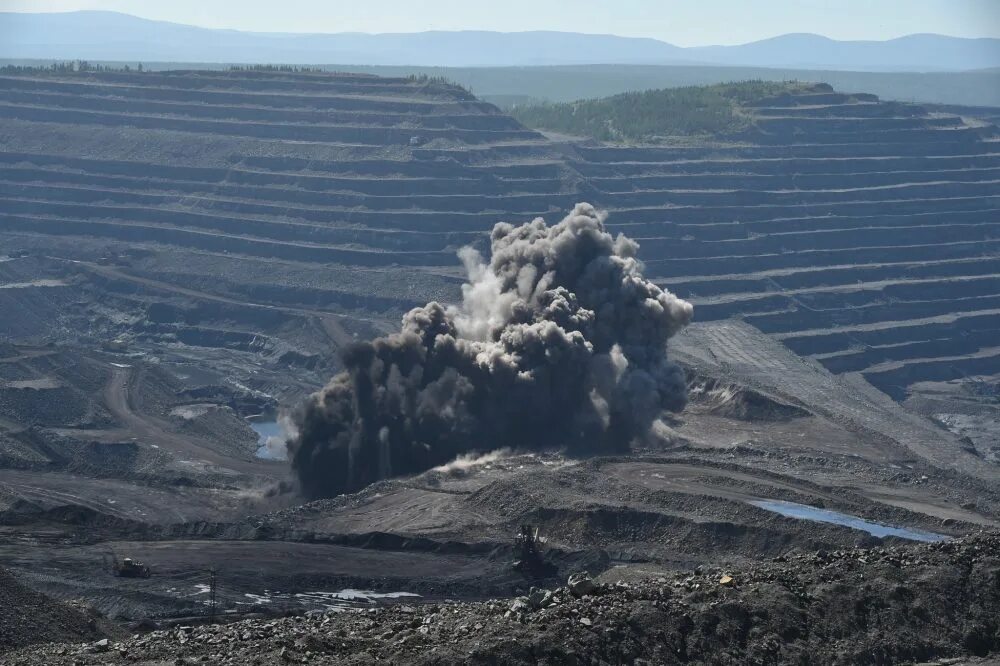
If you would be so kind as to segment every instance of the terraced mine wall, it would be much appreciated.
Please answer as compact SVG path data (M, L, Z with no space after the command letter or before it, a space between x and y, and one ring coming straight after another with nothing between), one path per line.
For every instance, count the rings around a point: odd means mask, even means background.
M912 382L1000 373L1000 254L1000 148L990 114L968 109L930 111L916 105L880 102L871 96L820 92L786 95L760 102L753 109L755 127L741 143L678 147L578 147L575 167L599 193L596 198L612 211L612 220L628 220L624 229L640 240L649 273L695 304L699 321L740 317L834 372L859 372L878 387L901 400Z
M210 354L226 373L269 393L294 381L307 391L325 381L336 363L335 348L357 336L367 338L395 325L401 313L432 298L452 300L458 296L457 248L485 242L491 226L503 216L518 220L565 209L576 202L576 176L549 141L455 86L420 80L256 72L172 72L147 75L121 72L54 76L46 74L0 77L0 258L0 308L18 315L0 322L0 335L10 340L105 347L199 361Z
M393 326L401 311L430 298L457 299L457 248L470 243L484 249L488 231L499 219L519 222L540 214L552 220L581 199L610 210L610 226L640 240L647 273L695 305L699 321L740 317L835 372L858 372L897 399L916 381L1000 372L1000 143L987 113L879 101L874 96L821 92L784 95L753 105L754 129L738 136L652 147L550 141L457 87L432 81L327 73L193 72L0 75L0 246L65 262L57 272L68 284L45 293L53 311L105 293L108 306L128 310L131 324L109 316L101 337L122 329L150 337L166 322L135 322L151 309L182 314L170 320L172 344L217 347L282 358L313 357L320 347ZM24 323L7 325L7 337L46 339L46 317L29 288L0 289L0 308L25 307ZM128 260L101 263L116 252ZM330 334L319 341L308 326Z

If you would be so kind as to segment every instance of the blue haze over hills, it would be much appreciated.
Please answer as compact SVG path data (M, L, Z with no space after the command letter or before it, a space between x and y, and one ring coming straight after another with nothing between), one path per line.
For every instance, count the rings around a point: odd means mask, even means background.
M680 47L654 39L543 31L509 33L470 31L368 34L356 33L314 34L265 33L211 29L144 19L115 12L83 11L63 13L0 13L0 59L78 59L124 61L242 62L271 63L441 66L445 67L607 64L713 65L871 71L957 71L1000 67L1000 38L969 39L930 34L913 35L885 41L837 41L815 34L789 34L737 46Z

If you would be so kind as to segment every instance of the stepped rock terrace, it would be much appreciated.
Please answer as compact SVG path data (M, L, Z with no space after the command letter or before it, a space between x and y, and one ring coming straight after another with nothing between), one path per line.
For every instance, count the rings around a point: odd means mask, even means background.
M930 108L819 89L798 91L752 102L753 129L736 136L657 146L622 146L548 139L455 86L432 80L315 73L174 71L7 74L0 76L0 232L4 246L33 254L3 265L5 283L54 285L38 303L23 289L0 290L0 305L24 307L23 322L5 324L14 337L45 338L42 309L102 293L107 307L132 314L76 333L102 340L126 331L148 341L170 334L178 343L251 348L239 335L261 335L254 352L270 359L317 358L332 339L338 345L356 333L390 329L401 311L430 298L457 298L456 249L469 244L482 248L495 221L557 216L581 199L610 210L609 226L639 240L647 273L694 304L700 322L740 317L836 373L857 372L899 400L914 382L1000 372L1000 144L988 113L976 121L967 109ZM292 333L277 319L258 318L275 309L325 334ZM132 256L108 265L109 248ZM153 303L158 317L144 317Z

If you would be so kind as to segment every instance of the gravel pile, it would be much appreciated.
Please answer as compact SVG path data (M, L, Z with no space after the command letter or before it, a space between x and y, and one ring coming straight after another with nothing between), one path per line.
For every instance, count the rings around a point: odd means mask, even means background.
M889 664L997 656L1000 651L1000 532L929 545L846 550L789 555L742 570L699 569L688 573L633 582L593 580L585 574L573 575L564 587L533 590L524 597L475 603L408 605L157 631L120 641L38 647L7 655L8 664L331 664Z
M100 616L79 605L57 601L25 587L17 582L11 574L0 568L0 663L6 663L2 655L5 651L37 643L56 641L74 641L99 639L107 635L108 625Z

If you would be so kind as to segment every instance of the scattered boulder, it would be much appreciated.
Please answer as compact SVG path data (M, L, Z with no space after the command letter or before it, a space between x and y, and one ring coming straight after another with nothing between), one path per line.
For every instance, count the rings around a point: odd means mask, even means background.
M95 653L101 653L109 651L109 640L105 638L100 640L96 642L91 645L89 651Z
M585 572L580 572L569 576L567 583L570 592L573 596L578 598L587 595L591 595L595 593L597 589L596 585L589 574Z
M546 607L552 603L553 594L548 590L532 587L528 596L528 601L533 609L537 609Z
M528 598L524 597L519 597L510 605L509 612L513 614L522 614L528 612L531 608Z

